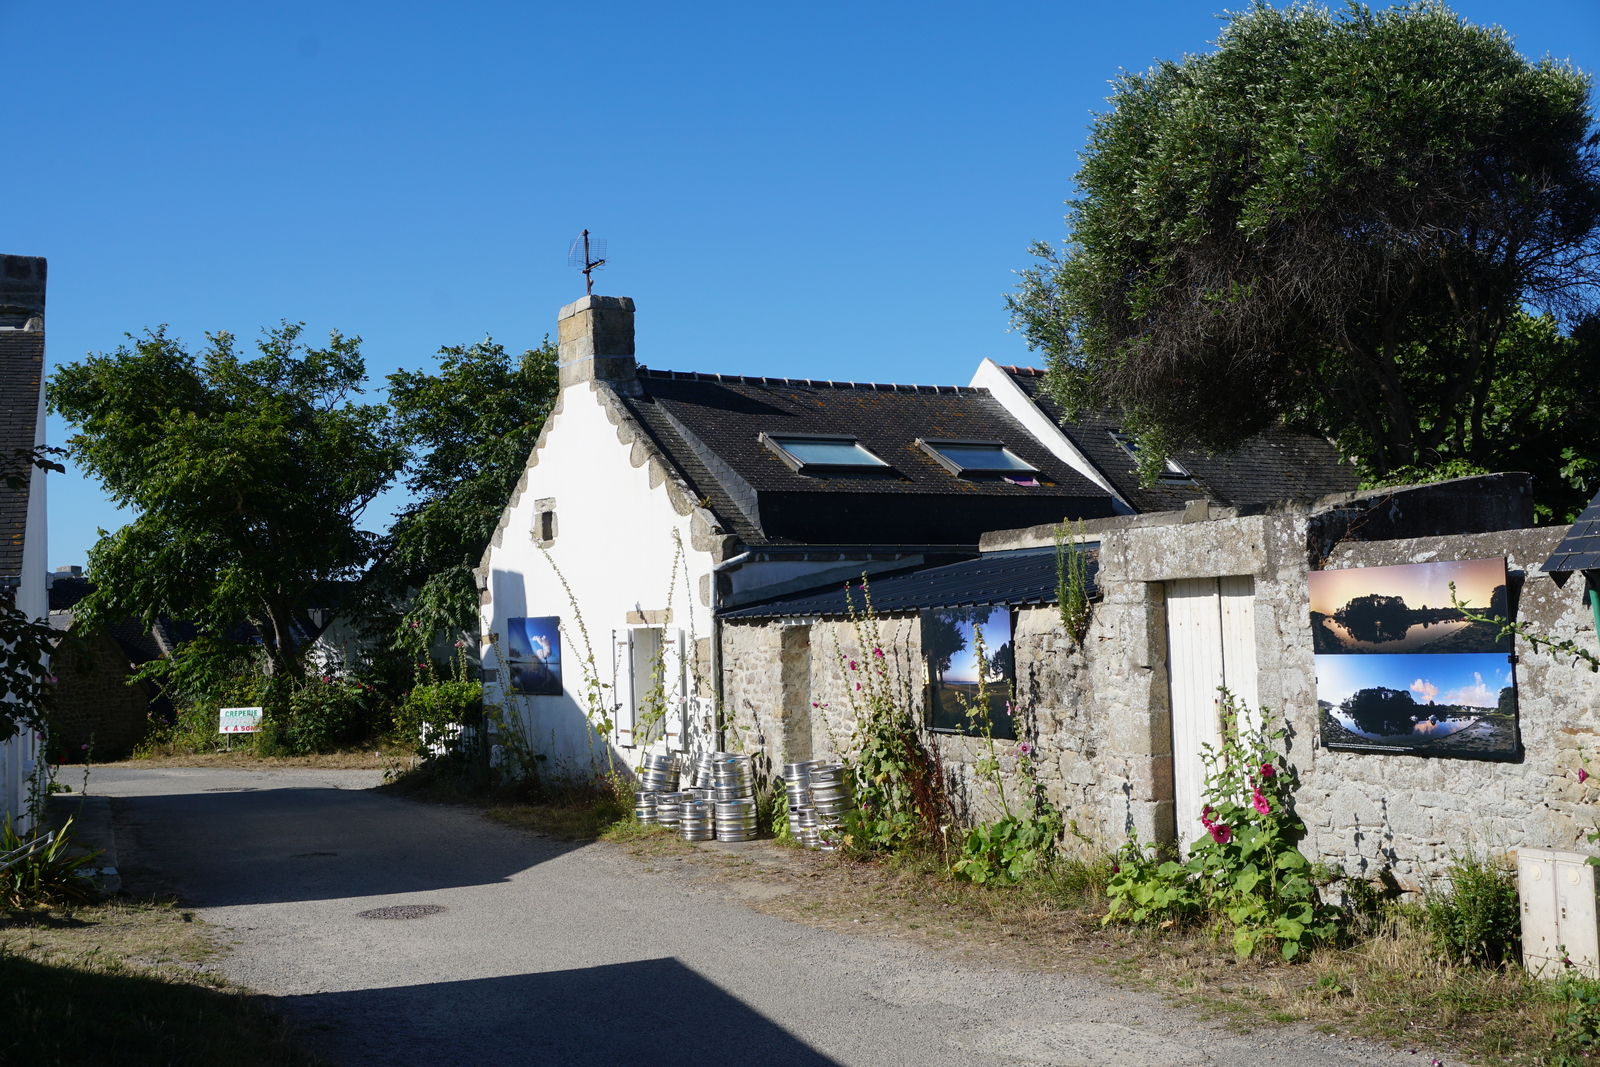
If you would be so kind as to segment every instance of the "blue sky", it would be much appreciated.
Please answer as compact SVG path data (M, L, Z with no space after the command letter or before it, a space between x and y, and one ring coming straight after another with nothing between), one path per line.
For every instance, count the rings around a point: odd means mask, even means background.
M582 293L581 279L564 265L567 242L585 226L610 240L611 261L596 290L637 299L640 360L664 368L844 379L965 383L981 357L1024 363L1030 355L1008 330L1001 301L1034 238L1057 239L1086 125L1118 70L1206 48L1223 4L1191 0L947 3L534 3L24 4L0 0L10 152L0 251L49 257L48 357L57 364L117 346L122 334L161 324L194 343L219 328L247 337L283 317L362 336L371 373L428 365L437 347L490 335L520 351L553 330L555 309ZM1529 55L1558 54L1592 71L1600 54L1600 6L1592 0L1471 0L1455 7L1472 21L1504 23ZM123 521L94 486L75 473L51 477L51 566L83 562L97 530ZM379 525L392 499L369 515Z

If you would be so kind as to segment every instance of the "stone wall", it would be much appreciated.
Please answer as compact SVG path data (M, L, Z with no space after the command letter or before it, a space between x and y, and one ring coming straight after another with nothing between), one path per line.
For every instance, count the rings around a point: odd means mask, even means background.
M1405 888L1417 889L1457 851L1507 851L1521 846L1573 849L1600 813L1575 781L1581 753L1600 749L1600 677L1565 657L1516 647L1522 754L1513 763L1322 749L1309 609L1310 570L1506 556L1515 615L1535 631L1597 647L1580 575L1560 586L1538 569L1566 528L1501 528L1525 520L1525 478L1503 477L1458 484L1186 521L1142 516L1098 530L1100 593L1081 649L1062 632L1055 607L1021 608L1017 615L1018 736L1036 745L1046 795L1097 848L1115 848L1132 830L1145 840L1170 841L1176 836L1165 583L1177 579L1249 575L1253 579L1257 700L1287 723L1284 752L1303 777L1297 806L1308 827L1305 851L1357 878L1390 871ZM861 663L863 653L847 621L827 619L723 624L723 700L731 741L781 762L847 753L854 722L835 648ZM931 733L963 820L993 819L998 809L990 788L973 773L982 741ZM922 707L923 669L915 617L886 620L886 645L903 676L906 699ZM1008 547L1036 547L1049 531L1019 531L998 540ZM1447 493L1485 496L1482 509L1429 499ZM1409 536L1430 526L1448 531L1432 536Z

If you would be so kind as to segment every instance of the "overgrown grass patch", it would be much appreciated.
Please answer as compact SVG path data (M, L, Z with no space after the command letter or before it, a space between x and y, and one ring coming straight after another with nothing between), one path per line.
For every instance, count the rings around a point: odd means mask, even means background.
M218 949L193 914L159 903L108 903L65 910L0 913L0 1064L45 1067L102 1063L114 1067L313 1067L322 1062L297 1048L286 1024L260 998L234 986L209 968Z

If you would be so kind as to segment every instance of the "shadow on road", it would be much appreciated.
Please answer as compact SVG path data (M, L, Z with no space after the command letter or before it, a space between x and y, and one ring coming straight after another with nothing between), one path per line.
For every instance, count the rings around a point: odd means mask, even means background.
M532 1064L571 1067L679 1067L683 1064L761 1064L765 1067L828 1067L838 1064L674 958L659 958L597 967L447 983L287 997L276 1001L306 1036L306 1045L346 1067L370 1064L440 1067L462 1064Z
M270 788L119 797L113 805L124 884L135 893L177 892L191 905L209 907L376 896L505 882L513 875L580 847L497 827L466 810L383 796L368 790L326 788Z

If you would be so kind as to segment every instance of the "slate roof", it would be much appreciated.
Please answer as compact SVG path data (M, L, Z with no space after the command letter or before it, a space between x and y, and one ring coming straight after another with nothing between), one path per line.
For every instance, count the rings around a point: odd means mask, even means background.
M44 333L37 331L0 329L0 465L8 473L15 473L17 450L30 450L34 447L44 352ZM21 491L13 491L0 481L0 578L17 577L21 574L29 492L27 484ZM24 474L30 484L34 469L29 467Z
M641 394L620 399L727 529L750 547L784 544L914 545L974 545L983 531L1113 514L1111 496L1050 453L983 388L870 384L657 371L638 369ZM795 472L758 439L760 434L849 434L891 466L886 470ZM1037 486L1017 485L997 475L954 476L914 444L917 438L998 440L1039 470Z
M1542 570L1547 573L1556 573L1576 571L1600 570L1600 495L1598 493L1573 524L1569 531L1542 566Z
M1056 604L1058 577L1054 547L987 554L974 560L869 580L874 611L884 614L972 606ZM720 613L723 619L848 616L852 606L859 612L865 604L858 584L851 593L842 584L829 589L792 595ZM1098 545L1084 545L1080 550L1089 552L1089 594L1095 595L1094 581L1098 568Z
M1133 460L1112 435L1122 428L1114 415L1086 413L1074 422L1062 424L1063 412L1044 387L1044 371L1036 368L1007 366L1008 374L1138 512L1174 510L1194 500L1206 499L1221 506L1236 506L1354 491L1359 487L1353 467L1340 461L1334 448L1322 437L1285 428L1273 428L1253 438L1236 454L1212 457L1199 453L1182 453L1174 457L1194 476L1190 481L1164 481L1149 489L1141 488Z

